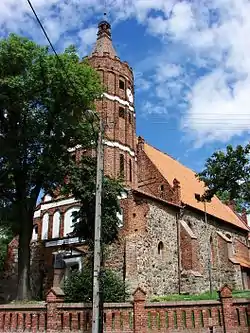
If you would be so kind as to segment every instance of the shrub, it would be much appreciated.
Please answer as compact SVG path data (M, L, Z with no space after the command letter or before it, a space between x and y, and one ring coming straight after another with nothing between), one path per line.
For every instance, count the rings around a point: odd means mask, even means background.
M3 273L4 268L7 255L8 247L9 242L12 240L13 236L13 235L8 229L0 227L0 274Z
M71 275L65 282L64 287L65 297L65 301L70 302L92 302L92 271L91 267L84 267L83 272L76 272ZM103 292L103 302L122 302L126 300L128 296L127 287L119 276L113 271L109 269L105 269L101 275L101 288Z

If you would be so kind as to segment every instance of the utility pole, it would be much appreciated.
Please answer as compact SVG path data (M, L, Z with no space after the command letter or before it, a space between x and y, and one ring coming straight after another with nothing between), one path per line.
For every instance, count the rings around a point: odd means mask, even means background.
M93 284L93 291L92 324L92 333L102 333L99 329L103 326L100 323L100 281L101 259L101 220L102 214L101 209L102 187L102 183L104 163L103 140L103 128L101 115L100 114L99 125L98 141L97 150L97 162L96 185L96 193L95 216L95 222L94 245L94 261Z

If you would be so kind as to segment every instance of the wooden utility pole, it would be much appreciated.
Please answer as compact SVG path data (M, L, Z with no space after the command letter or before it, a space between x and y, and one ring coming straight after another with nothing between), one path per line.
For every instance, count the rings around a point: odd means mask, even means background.
M99 125L98 141L97 150L97 162L96 185L96 194L95 217L95 223L94 246L94 261L93 284L93 288L92 327L92 333L101 333L99 329L103 326L100 324L100 315L101 317L100 308L100 281L101 259L101 220L102 214L101 207L102 189L102 185L104 162L103 139L103 129L102 120L100 114Z

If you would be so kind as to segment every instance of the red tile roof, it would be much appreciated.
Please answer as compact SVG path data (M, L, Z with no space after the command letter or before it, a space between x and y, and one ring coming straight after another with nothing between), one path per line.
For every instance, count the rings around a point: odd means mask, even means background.
M183 203L188 205L201 211L204 211L204 205L202 202L198 202L195 198L195 193L203 195L205 187L204 183L199 181L195 176L195 172L180 163L168 155L145 143L144 148L145 153L169 183L173 185L173 180L176 178L180 182L181 190L181 199ZM250 230L247 226L231 209L220 201L217 197L213 197L210 203L206 203L207 213L213 216L238 227L245 230Z

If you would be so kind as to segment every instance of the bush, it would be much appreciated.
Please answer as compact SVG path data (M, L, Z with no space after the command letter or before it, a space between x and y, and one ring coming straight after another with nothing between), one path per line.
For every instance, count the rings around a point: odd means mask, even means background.
M65 301L70 302L92 302L92 269L89 267L84 267L83 271L74 273L65 281L64 287L65 297ZM103 292L103 298L104 302L122 302L126 300L128 296L127 288L123 281L119 277L116 273L109 269L105 269L101 275L101 285Z
M4 268L7 255L8 247L9 242L12 240L13 236L13 235L8 229L4 228L0 228L0 274L3 273Z

